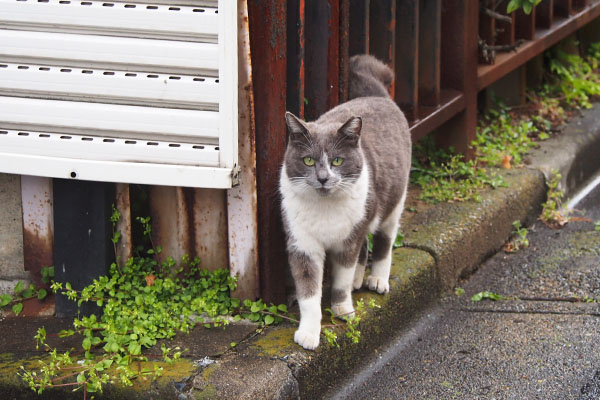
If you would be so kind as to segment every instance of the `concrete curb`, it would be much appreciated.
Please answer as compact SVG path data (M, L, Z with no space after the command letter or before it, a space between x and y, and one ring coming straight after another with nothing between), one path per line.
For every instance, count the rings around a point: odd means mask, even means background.
M173 375L170 381L153 390L136 393L143 396L129 396L130 392L111 387L100 398L121 398L125 392L129 398L184 399L211 398L270 399L320 398L334 383L346 378L351 370L375 354L403 329L407 329L423 310L432 304L448 289L453 287L461 276L469 273L487 257L497 251L511 235L513 221L531 222L538 217L546 191L544 176L554 168L562 174L567 193L591 177L600 164L600 107L584 112L567 126L561 136L547 141L528 158L529 168L503 172L510 187L486 191L480 203L448 203L436 205L414 216L402 229L406 233L405 246L394 252L390 294L385 296L362 290L354 294L355 300L375 299L381 308L367 310L360 324L362 340L354 345L339 331L339 349L322 344L316 351L305 351L293 342L294 326L287 324L267 329L259 335L249 334L254 327L239 328L237 335L235 326L214 335L222 335L219 345L212 350L193 350L191 357L212 356L211 363ZM196 329L191 335L180 340L192 346L203 340L214 344L215 337ZM13 390L10 398L37 398L27 387L22 392L0 379L0 394L5 389ZM233 348L229 348L229 340L237 342Z

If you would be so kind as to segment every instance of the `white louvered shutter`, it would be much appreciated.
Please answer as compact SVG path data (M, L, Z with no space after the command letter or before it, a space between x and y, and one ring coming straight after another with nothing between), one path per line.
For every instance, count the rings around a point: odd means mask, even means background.
M0 172L53 177L116 182L202 187L229 188L237 181L237 1L145 0L134 2L55 0L0 0Z

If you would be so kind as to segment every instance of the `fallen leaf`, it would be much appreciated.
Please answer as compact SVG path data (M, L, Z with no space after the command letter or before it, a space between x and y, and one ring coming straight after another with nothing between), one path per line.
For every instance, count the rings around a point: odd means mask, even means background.
M146 276L145 278L147 285L148 286L152 286L154 285L155 277L152 273L151 274Z
M513 157L509 155L506 155L506 156L502 158L501 164L504 169L511 169L511 161Z

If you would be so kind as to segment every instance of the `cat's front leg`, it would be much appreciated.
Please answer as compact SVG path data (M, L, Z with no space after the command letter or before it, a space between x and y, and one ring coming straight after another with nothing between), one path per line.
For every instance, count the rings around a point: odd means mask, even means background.
M350 317L354 316L354 311L351 293L353 288L355 277L355 271L357 267L357 261L360 262L358 249L362 246L352 246L344 251L336 252L331 252L332 270L332 285L331 308L335 316L340 317Z
M357 262L354 274L353 288L356 290L360 289L363 285L364 276L366 267L368 260L368 243L366 238L364 239L359 255L358 262Z
M321 325L321 301L323 269L324 257L320 257L302 252L298 250L289 250L289 261L292 274L295 283L298 302L300 310L300 322L299 327L294 336L294 341L306 349L311 350L315 349L319 344Z

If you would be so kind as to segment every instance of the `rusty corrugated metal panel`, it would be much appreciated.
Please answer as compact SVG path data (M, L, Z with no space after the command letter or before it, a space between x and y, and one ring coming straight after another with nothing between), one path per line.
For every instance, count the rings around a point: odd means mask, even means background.
M184 255L190 255L192 249L191 236L191 223L190 219L191 205L187 200L184 188L179 187L157 186L149 186L150 211L152 226L152 238L155 246L162 246L163 250L157 257L160 263L170 256L178 261Z
M364 54L368 54L370 50L369 45L369 33L370 29L369 26L370 0L350 0L349 21L349 55Z
M305 118L308 120L315 120L327 110L328 106L328 25L328 5L327 1L319 0L306 0L306 21L305 31L306 45L305 49L306 81L305 90L307 102L305 105Z
M349 87L348 83L349 75L349 44L350 36L349 32L350 22L350 0L340 0L339 35L339 51L340 55L339 60L340 69L339 88L339 101L342 103L348 100L348 95Z
M440 85L441 63L441 15L442 13L441 0L420 0L419 22L419 104L427 106L436 106L440 104Z
M396 43L402 44L402 50L396 52L395 63L395 100L410 122L418 120L418 72L419 58L418 54L419 44L419 9L418 2L406 1L400 1L397 6L397 14Z
M192 210L189 218L193 221L191 236L192 235L193 243L191 256L199 257L201 261L201 267L209 270L213 270L221 268L228 269L228 249L229 245L228 236L228 222L226 196L226 191L218 189L188 189L188 200L192 205Z
M396 26L396 0L381 0L370 2L369 42L369 52L389 66L393 70L395 70L395 61L396 43L395 45L396 36L395 32ZM395 96L395 81L390 89L390 94L392 98Z
M281 221L278 191L278 178L285 148L285 122L284 118L286 94L286 0L266 0L261 2L253 1L248 3L249 11L250 42L251 48L253 88L254 92L255 110L257 168L258 218L260 222L259 237L259 251L261 296L265 301L285 302L285 275L287 267L287 258L285 252L285 241Z
M121 217L116 226L116 230L120 232L121 236L119 243L116 246L116 258L119 263L123 264L133 255L132 232L132 225L130 191L129 184L117 183L116 186L116 193L115 206L120 213Z
M328 19L327 23L328 39L327 44L328 48L327 57L327 110L331 109L339 104L339 91L340 69L339 51L340 31L340 17L339 0L327 0L328 12Z
M30 272L33 281L37 287L49 287L41 282L41 268L53 265L53 244L54 236L53 203L53 192L52 179L43 177L25 176L21 177L21 188L23 219L23 236L24 269Z
M305 0L289 0L287 6L287 104L286 106L287 110L302 118L304 117L305 97Z
M229 262L230 274L238 276L238 284L233 296L244 299L256 299L259 295L258 246L257 196L256 173L256 158L253 93L252 86L252 75L247 0L238 0L238 8L240 15L238 21L238 61L239 69L238 80L239 128L238 143L238 158L241 169L241 184L227 191L227 198L229 249Z

